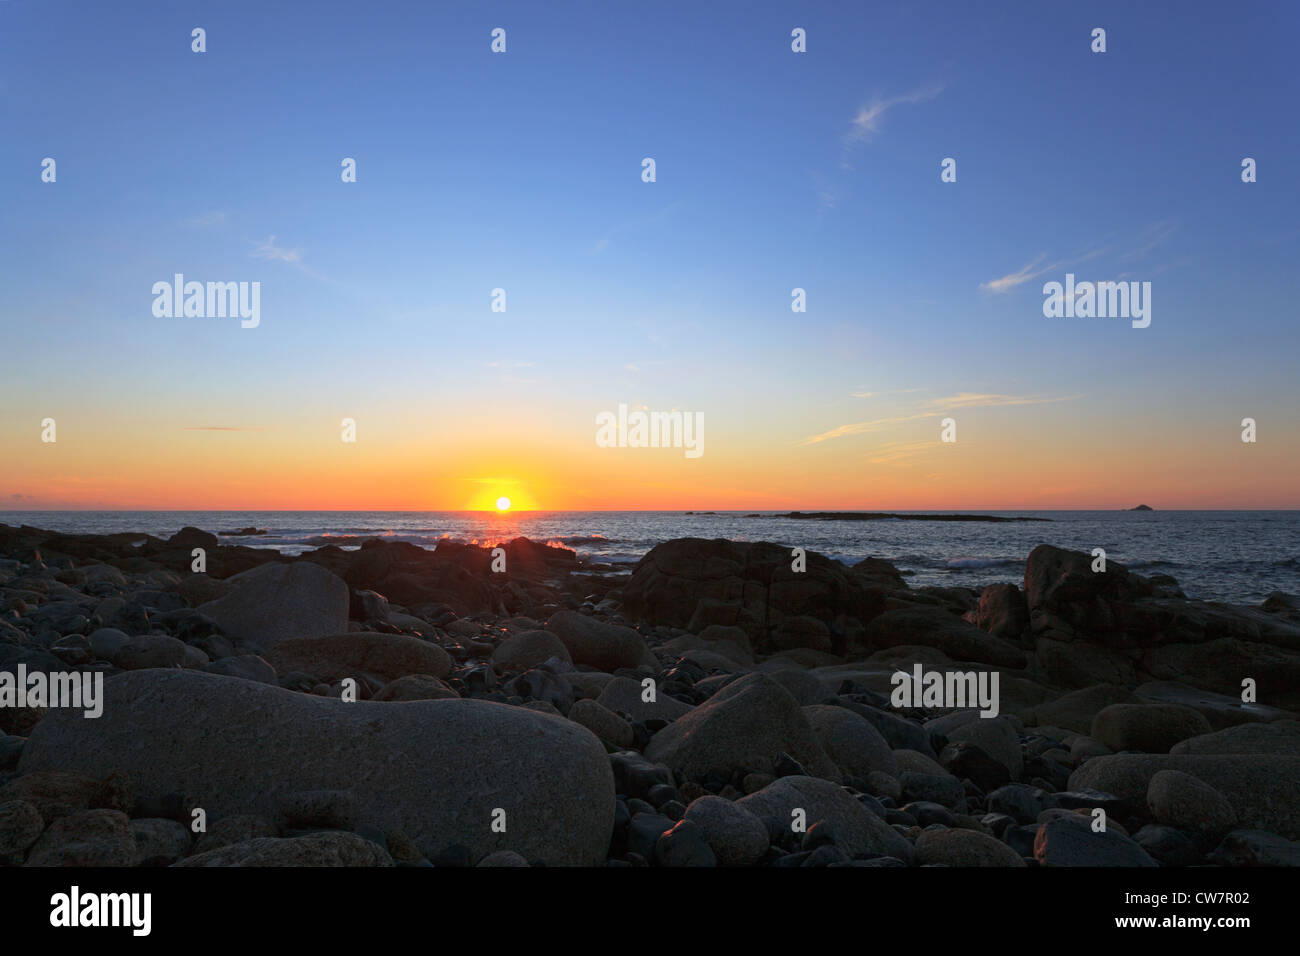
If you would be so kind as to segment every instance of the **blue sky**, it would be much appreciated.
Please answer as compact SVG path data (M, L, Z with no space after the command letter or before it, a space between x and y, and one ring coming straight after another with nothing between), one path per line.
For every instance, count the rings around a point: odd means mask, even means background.
M542 416L586 437L591 412L625 401L708 411L716 440L770 459L801 455L809 438L857 423L904 419L952 396L993 396L953 407L1027 409L997 424L1021 447L1074 428L1096 455L1117 427L1139 448L1142 434L1185 435L1187 444L1152 466L1187 469L1197 437L1256 412L1295 462L1298 251L1296 4L1122 3L781 4L75 3L0 0L0 254L6 266L0 396L7 431L54 403L65 417L272 428L344 407L405 422L422 415L435 442L441 420L471 420L524 441ZM190 279L262 282L262 326L154 319L150 286L178 271ZM1041 284L1065 275L1153 282L1152 327L1136 331L1121 319L1044 319ZM851 432L834 459L808 458L807 469L853 468L873 459ZM357 159L358 183L340 183L341 158ZM790 312L790 289L807 289L808 313ZM489 312L492 288L507 289L508 313ZM808 53L790 52L791 28L807 29ZM1258 183L1240 182L1243 156L1258 160ZM492 28L507 29L507 53L489 52ZM957 183L939 182L942 158L957 159ZM57 159L58 183L39 181L44 156ZM207 30L207 53L190 52L190 29ZM1090 30L1107 29L1107 53L1090 52ZM657 160L657 183L640 181L644 156Z

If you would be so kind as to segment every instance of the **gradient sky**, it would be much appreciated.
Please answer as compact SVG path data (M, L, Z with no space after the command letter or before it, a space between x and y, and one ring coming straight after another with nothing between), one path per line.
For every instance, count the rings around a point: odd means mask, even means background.
M967 509L1300 507L1299 297L1300 149L1295 58L1300 12L1297 3L453 3L68 2L0 0L0 508L449 509L486 507L503 493L524 509ZM595 415L623 404L704 413L704 452L596 447ZM237 319L154 318L152 284L180 272L189 280L261 282L261 327L241 330ZM1042 284L1065 277L1152 282L1152 320L1044 318ZM957 443L939 442L941 418L957 419ZM342 157L357 159L358 183L340 182ZM957 159L958 182L939 182L942 158ZM790 52L792 28L807 29L808 53ZM807 289L808 312L791 313L791 288ZM1107 53L1090 52L1092 27L1107 29ZM507 29L507 53L490 53L492 28ZM1239 440L1245 416L1258 420L1258 443ZM207 53L190 52L193 27L207 29ZM357 420L357 443L340 441L341 418ZM1258 183L1240 181L1245 156L1257 159ZM57 160L57 183L41 183L42 158ZM506 289L508 312L489 311L494 287ZM57 443L40 442L45 417L57 420ZM656 159L658 182L640 181L645 156Z

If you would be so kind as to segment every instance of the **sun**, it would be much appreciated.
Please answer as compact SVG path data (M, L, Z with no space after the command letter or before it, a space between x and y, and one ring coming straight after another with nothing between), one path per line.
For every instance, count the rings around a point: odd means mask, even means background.
M497 499L496 504L498 511L504 512L509 510L511 506L510 498L503 496Z

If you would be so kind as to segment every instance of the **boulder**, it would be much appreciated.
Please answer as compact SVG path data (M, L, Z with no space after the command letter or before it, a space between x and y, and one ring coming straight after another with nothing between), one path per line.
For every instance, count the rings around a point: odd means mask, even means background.
M1226 833L1236 825L1236 814L1228 800L1216 790L1195 777L1177 770L1161 770L1153 775L1148 786L1147 803L1153 816L1158 822L1186 832L1218 837Z
M891 856L906 862L912 861L912 845L888 824L841 787L827 780L801 776L788 776L779 779L760 790L737 801L737 805L761 818L774 820L783 828L790 827L794 819L793 810L803 809L808 829L819 823L826 823L835 836L835 843L850 856L868 855Z
M293 563L269 563L227 578L227 591L222 597L199 606L198 610L213 621L224 635L238 642L269 649L287 639L318 637L346 632L350 597L347 584L335 574L311 562L301 561Z
M687 808L683 819L691 821L699 827L721 866L748 866L759 862L765 855L769 846L769 835L764 822L743 806L719 796L707 795L694 800Z
M358 632L323 636L285 639L275 644L267 654L267 659L280 673L303 671L326 683L360 674L374 675L384 681L391 681L405 676L419 674L443 678L451 671L451 658L443 649L422 639L406 635Z
M392 866L393 862L388 853L377 844L353 833L334 831L326 831L290 838L263 837L233 844L189 857L175 865L181 867L346 867Z
M411 701L400 705L365 701L350 703L301 694L257 683L193 672L153 670L124 673L105 682L104 716L91 722L58 710L41 722L23 751L19 771L73 770L102 778L111 768L127 771L142 801L184 792L213 819L252 812L274 819L283 797L297 790L355 790L359 818L372 825L403 830L431 857L453 843L467 847L475 858L506 848L553 865L603 863L613 824L614 794L610 762L595 735L569 721L495 703L466 700ZM492 833L493 810L507 812L508 833Z
M571 610L562 610L552 615L547 622L547 630L557 636L567 650L572 662L611 672L623 667L634 668L644 663L658 666L640 634L631 628L607 623Z
M498 670L509 671L524 671L553 657L557 657L566 662L571 662L571 656L565 644L554 634L548 631L534 629L509 636L495 649L491 657L492 663Z
M959 829L935 829L923 831L917 839L915 846L915 862L919 865L934 864L948 866L973 867L1026 867L1026 862L1006 844L991 836L973 830Z
M789 754L811 774L839 783L840 771L824 751L795 698L767 675L755 673L734 681L705 702L654 735L644 753L649 760L669 766L687 780L698 780L715 771L730 775L739 770L773 773L780 753Z
M845 773L865 780L874 770L896 776L898 772L897 762L888 743L880 732L867 720L854 712L839 706L817 704L803 707L803 712L817 738L830 759Z
M1178 770L1197 778L1224 796L1232 806L1240 827L1270 831L1292 839L1300 838L1300 757L1265 755L1118 754L1093 758L1070 774L1069 785L1070 790L1093 789L1115 794L1131 808L1144 809L1151 780L1160 770Z
M1168 753L1172 746L1183 740L1211 732L1211 728L1205 718L1196 710L1176 704L1113 704L1100 711L1093 720L1089 735L1114 751L1139 750L1148 753Z

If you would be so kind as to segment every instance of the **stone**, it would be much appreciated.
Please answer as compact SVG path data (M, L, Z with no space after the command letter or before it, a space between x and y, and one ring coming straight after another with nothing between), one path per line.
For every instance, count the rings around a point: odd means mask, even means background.
M199 854L256 838L278 836L278 829L263 817L251 814L239 814L223 817L214 821L208 820L208 830L198 835L193 850L195 854Z
M1019 735L1010 721L1006 717L984 718L977 717L950 731L947 735L950 742L966 742L977 746L1006 769L1013 781L1019 781L1023 770L1023 760Z
M1157 822L1188 832L1217 838L1235 827L1237 821L1233 807L1223 795L1197 778L1178 770L1160 770L1152 776L1147 789L1147 804Z
M1095 715L1111 704L1136 702L1137 698L1131 690L1121 685L1101 683L1070 692L1054 700L1035 705L1025 717L1025 722L1030 725L1048 724L1089 735Z
M393 860L382 847L356 834L338 831L325 831L291 838L260 837L191 856L175 865L181 867L348 867L393 866Z
M428 675L438 678L448 676L452 665L451 658L441 647L409 635L354 632L323 636L281 639L267 654L267 659L281 673L289 671L304 671L326 683L361 674L372 674L384 682L410 675Z
M1171 748L1170 754L1271 754L1293 756L1300 756L1300 720L1281 720L1271 723L1249 723L1228 727L1218 731L1182 740Z
M882 772L894 777L898 773L898 765L890 746L883 736L869 721L850 710L838 706L816 704L803 707L803 712L813 732L832 761L845 773L866 779L872 772Z
M129 638L127 642L119 647L110 660L114 665L125 670L180 667L184 664L186 659L187 645L178 639L170 636L155 634L147 634Z
M792 810L804 809L808 827L821 821L829 822L836 835L837 845L852 857L868 854L875 856L893 856L908 863L912 858L912 846L906 839L837 784L819 778L790 776L777 780L759 792L741 798L736 804L760 818L780 821L782 827L788 828L793 821Z
M691 712L692 706L655 688L655 700L651 702L644 701L645 691L640 681L620 676L614 676L606 682L596 698L597 702L611 711L625 713L637 722L644 723L648 720L659 719L671 722Z
M1183 740L1210 732L1211 728L1207 720L1194 709L1176 704L1113 704L1100 711L1093 719L1090 735L1114 751L1137 750L1149 753L1167 754L1174 745Z
M0 862L7 860L19 863L27 851L41 835L45 827L45 823L39 810L32 804L24 800L9 800L0 803Z
M1034 856L1040 866L1137 867L1153 867L1158 865L1145 850L1133 840L1110 827L1101 832L1094 832L1089 818L1075 815L1054 817L1040 826L1034 841Z
M200 606L198 610L217 624L222 633L235 641L269 650L284 640L320 637L346 632L350 597L348 586L343 580L325 568L302 560L294 563L268 563L226 578L226 594Z
M1293 839L1300 838L1300 757L1261 755L1171 755L1118 754L1092 759L1071 773L1069 789L1091 788L1115 794L1136 810L1144 808L1151 778L1161 770L1179 770L1197 778L1223 795L1233 807L1240 828L1266 830Z
M129 828L136 844L136 864L142 866L169 866L189 854L192 842L191 834L187 827L175 820L160 818L143 818L129 821Z
M515 851L505 850L491 853L484 857L477 863L475 867L529 867L529 862Z
M81 773L58 770L31 772L23 769L20 757L20 775L0 787L0 803L12 800L24 800L37 808L46 824L64 816L87 809L111 809L128 812L134 803L129 781L117 774L104 773L106 779ZM69 714L69 710L55 713ZM86 723L96 723L88 719Z
M1162 866L1191 866L1200 862L1201 855L1192 839L1181 831L1169 826L1149 823L1133 835L1133 839L1154 859Z
M305 829L313 828L351 830L359 823L359 804L356 794L350 790L305 790L286 793L281 800L281 811L286 826L290 828Z
M546 630L556 635L564 645L573 663L592 667L609 672L625 667L635 668L642 664L657 666L657 662L646 646L642 636L631 628L607 623L571 610L563 610L551 615L546 624Z
M130 821L126 814L116 810L102 809L89 809L62 816L50 825L32 847L27 858L27 866L123 867L134 866L137 856L136 843L129 826Z
M1290 841L1276 834L1260 830L1235 830L1228 834L1208 858L1208 862L1221 866L1280 866L1295 867L1300 866L1300 842Z
M397 701L459 699L460 695L437 678L426 674L411 674L389 682L370 698L374 701Z
M622 748L630 747L634 739L633 729L625 720L595 701L585 699L573 702L566 717L591 731L598 737Z
M769 838L766 825L750 811L737 803L715 795L706 795L692 801L686 809L684 818L698 826L712 850L719 866L748 866L756 864L766 855L769 845Z
M917 865L937 865L972 867L1026 867L1024 860L1010 847L991 836L973 830L961 829L938 829L922 831L915 844L915 861Z
M511 635L499 644L493 652L491 659L494 666L503 671L524 671L553 657L557 657L566 662L571 662L571 657L568 649L559 637L549 631L535 629Z
M688 780L699 780L712 772L731 773L742 770L773 773L780 754L786 753L815 775L839 783L841 773L823 750L794 697L767 675L755 673L734 681L705 702L655 734L644 751L647 759L666 765Z
M502 704L467 700L412 701L399 705L367 701L347 703L194 671L131 671L104 682L105 714L92 722L59 710L42 720L24 750L19 771L74 770L94 776L125 769L142 798L173 792L187 793L215 819L238 813L274 816L285 793L302 790L355 790L360 818L378 827L403 829L429 856L454 841L480 856L504 848L552 865L603 864L613 821L613 776L605 750L589 731L569 721ZM496 808L508 811L508 833L493 833L490 825Z
M670 867L712 867L717 865L717 859L701 828L692 821L683 819L675 823L672 828L662 833L656 844L654 854L656 863L661 866Z
M909 802L916 801L933 802L963 813L966 805L965 791L961 781L945 772L940 774L928 774L905 770L899 778L903 800Z
M278 684L278 676L274 667L262 657L255 655L240 655L212 661L204 667L205 672L220 675L234 677L274 685Z

